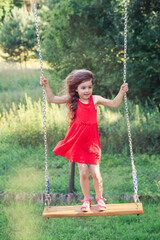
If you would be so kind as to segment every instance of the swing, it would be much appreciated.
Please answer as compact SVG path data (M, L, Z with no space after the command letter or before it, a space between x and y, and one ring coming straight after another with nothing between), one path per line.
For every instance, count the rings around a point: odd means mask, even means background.
M44 130L44 134L45 156L45 178L46 186L45 201L45 205L49 205L44 208L43 215L44 218L70 217L81 217L102 216L125 215L138 214L136 215L143 214L143 208L142 204L139 199L138 195L138 191L137 176L133 156L132 142L129 118L127 99L126 92L124 95L125 106L128 131L128 134L130 151L132 170L133 183L134 189L134 203L112 204L107 204L106 210L99 212L96 205L92 205L90 212L81 212L81 205L67 206L56 206L50 207L51 198L50 200L49 181L48 165L47 152L47 144L46 121L46 113L45 92L44 85L42 88L43 94L43 110ZM126 69L127 47L127 0L124 0L124 8L125 12L124 19L124 59L123 78L123 82L126 83ZM38 24L37 10L36 5L36 0L33 0L34 6L35 23L37 39L40 60L41 76L44 77L43 65L41 51L39 31Z

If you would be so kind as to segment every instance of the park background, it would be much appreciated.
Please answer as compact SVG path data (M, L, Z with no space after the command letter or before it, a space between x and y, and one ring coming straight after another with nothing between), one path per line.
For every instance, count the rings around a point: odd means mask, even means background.
M0 143L0 239L8 240L49 239L100 239L156 239L160 239L160 209L159 205L160 193L160 166L159 162L160 150L160 132L159 103L160 89L159 85L160 75L159 61L160 51L160 33L159 29L160 19L159 11L160 5L158 0L144 1L134 0L128 1L128 40L127 81L130 89L127 94L134 156L138 179L138 192L143 202L144 214L140 216L125 216L65 219L53 219L47 220L42 218L43 204L36 201L32 194L45 193L43 126L42 90L39 84L40 68L36 38L32 1L0 0ZM37 1L38 17L45 77L49 80L50 86L55 94L61 94L65 77L74 69L84 68L92 71L95 75L94 94L99 94L107 98L113 99L123 83L123 46L124 2L120 0L113 1L101 0L60 0ZM104 188L104 194L107 198L108 203L128 202L132 200L133 190L131 165L130 161L124 101L117 109L98 107L98 120L102 151L101 170ZM66 205L68 201L62 202L61 197L68 192L69 173L70 169L68 160L53 155L52 150L58 141L64 137L68 126L66 119L67 112L66 107L47 103L47 127L50 186L51 193L59 193L59 197L54 204ZM79 175L76 167L74 194L81 197L82 193L79 184ZM29 198L22 201L18 194L26 193ZM91 193L94 197L94 189L91 181Z

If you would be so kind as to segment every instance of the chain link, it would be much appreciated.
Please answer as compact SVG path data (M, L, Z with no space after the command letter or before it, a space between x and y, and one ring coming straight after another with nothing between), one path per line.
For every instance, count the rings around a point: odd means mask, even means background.
M50 205L50 201L51 201L50 197L49 180L48 164L47 149L47 137L46 120L46 99L44 86L42 87L43 103L43 121L44 133L44 137L45 155L45 185L46 189L45 198L45 205L49 204L48 205L48 206ZM41 51L40 38L39 34L38 19L37 13L36 0L33 0L34 5L34 9L35 23L36 32L38 47L39 56L40 60L40 64L41 76L44 77L43 64L42 56Z
M126 114L126 118L128 130L129 145L130 151L131 160L132 170L133 183L134 189L134 200L137 205L139 204L138 189L137 175L135 166L134 162L133 151L132 144L131 131L130 127L129 114L127 100L127 95L125 92L124 96L125 108ZM124 60L123 77L123 82L126 83L127 73L127 0L124 0Z

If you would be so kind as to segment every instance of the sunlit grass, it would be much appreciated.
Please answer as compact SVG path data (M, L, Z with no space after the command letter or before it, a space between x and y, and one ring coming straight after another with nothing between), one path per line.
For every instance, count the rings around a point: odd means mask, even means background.
M9 111L13 101L15 103L18 108L19 103L25 104L25 94L26 94L31 97L33 101L37 101L42 98L42 88L39 83L41 74L40 70L39 61L31 61L27 63L27 68L17 63L11 63L3 62L0 67L0 112L2 112L6 110ZM62 81L60 81L58 75L55 71L51 70L47 64L44 64L44 72L46 79L47 77L51 87L52 88L54 88L54 94L58 94L59 91L62 86Z
M105 122L109 124L115 123L121 120L123 117L122 113L119 111L114 111L114 112L109 109L105 108L106 107L101 106L101 110L100 108L98 108L99 112L97 113L99 113L98 117L100 118L98 119L102 121L100 122L103 122L104 125L104 121ZM100 119L102 117L101 113L103 113L103 119Z
M41 216L36 216L34 212L35 212L35 207L33 204L29 203L28 204L22 203L21 202L15 203L10 201L9 203L9 207L7 207L7 212L8 226L7 226L10 230L10 239L15 240L25 240L30 239L37 240L37 234L39 229L38 222L38 218Z
M28 145L26 144L38 145L43 143L43 105L42 100L34 101L25 94L25 103L19 103L17 107L13 101L10 107L9 111L4 111L0 115L0 128L1 134L0 139L8 141L13 141L13 139L21 145ZM124 109L122 105L119 109L107 109L103 107L98 107L98 122L101 141L102 148L106 151L117 153L125 152L128 147L127 129ZM130 121L135 150L143 153L146 151L146 145L150 145L147 148L147 152L158 152L159 146L157 141L160 127L158 115L159 114L157 109L146 113L141 106L130 104L131 117ZM53 146L60 140L64 138L69 124L67 120L67 109L65 105L61 105L51 104L46 102L46 109L47 129L48 143Z
M30 193L43 192L44 182L44 172L41 170L36 169L32 167L25 167L22 163L22 166L16 167L7 177L7 181L6 188L7 192L13 192L22 193L20 192ZM23 164L23 160L22 158L22 162ZM34 162L34 159L33 160Z

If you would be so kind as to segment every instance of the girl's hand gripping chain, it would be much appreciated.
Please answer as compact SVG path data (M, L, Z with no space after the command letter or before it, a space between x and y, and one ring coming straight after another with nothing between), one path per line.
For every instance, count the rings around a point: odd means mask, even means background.
M40 77L40 85L46 87L48 84L48 80L42 77Z
M122 83L120 90L123 94L128 91L128 83L124 83L123 85Z

